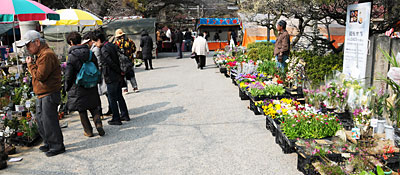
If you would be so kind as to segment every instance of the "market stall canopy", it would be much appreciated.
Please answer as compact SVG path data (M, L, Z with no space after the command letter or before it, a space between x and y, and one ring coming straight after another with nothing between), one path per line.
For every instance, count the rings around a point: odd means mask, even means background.
M58 42L64 42L65 38L65 35L69 33L74 31L79 32L85 33L91 30L93 30L96 28L93 26L85 27L82 29L78 29L77 27L65 26L59 26L56 25L52 26L48 26L43 29L43 31L45 38L47 41Z
M52 20L46 20L41 22L42 25L69 25L88 26L103 25L103 24L102 20L93 14L90 13L82 10L76 9L62 9L56 11L60 16L60 20L56 21Z
M206 26L236 26L241 27L242 25L241 20L240 22L239 18L200 18L197 23L197 30L199 27Z
M129 19L119 20L113 21L103 27L104 30L108 36L110 36L114 35L116 30L118 29L122 29L125 34L129 35L141 35L141 31L145 31L149 33L149 35L155 33L155 27L156 19L152 18L144 18L142 19Z
M60 15L54 11L43 5L37 2L30 0L0 0L2 1L0 7L0 22L26 21L39 21L48 19L53 20L58 20L60 19Z
M13 28L13 24L0 24L0 34L2 34L7 32Z

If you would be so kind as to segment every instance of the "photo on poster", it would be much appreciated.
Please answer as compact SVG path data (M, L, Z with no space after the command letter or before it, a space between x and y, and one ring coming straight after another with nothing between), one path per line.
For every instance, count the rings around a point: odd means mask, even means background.
M350 13L350 23L357 23L358 21L358 10L351 10Z

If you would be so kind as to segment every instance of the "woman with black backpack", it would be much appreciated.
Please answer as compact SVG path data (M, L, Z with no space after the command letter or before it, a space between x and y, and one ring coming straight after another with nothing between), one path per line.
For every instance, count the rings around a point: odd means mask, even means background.
M69 111L78 111L84 131L84 135L88 137L93 137L93 129L91 125L88 116L87 111L88 109L93 117L93 121L98 132L101 137L106 133L103 129L102 122L100 117L101 113L100 109L101 105L97 84L93 86L89 83L83 85L79 83L77 85L77 77L81 70L82 66L86 63L94 64L98 71L98 64L97 59L94 55L90 50L87 45L81 45L81 35L77 32L71 32L67 37L67 42L70 46L67 63L66 69L65 80L65 86L68 93L68 98L67 107Z

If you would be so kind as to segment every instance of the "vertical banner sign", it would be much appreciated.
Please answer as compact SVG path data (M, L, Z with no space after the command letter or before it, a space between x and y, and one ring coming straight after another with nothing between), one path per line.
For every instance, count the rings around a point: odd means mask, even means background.
M345 39L344 52L343 69L343 73L357 79L365 79L366 75L367 60L369 31L370 22L371 2L366 2L368 3L364 3L349 5L347 11L346 26Z

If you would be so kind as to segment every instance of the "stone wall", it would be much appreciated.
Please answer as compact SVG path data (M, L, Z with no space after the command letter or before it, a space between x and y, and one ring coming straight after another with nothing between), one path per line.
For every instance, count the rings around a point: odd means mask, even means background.
M387 88L387 85L380 79L385 78L390 67L389 63L385 59L381 49L387 52L390 52L390 56L394 53L396 56L399 51L400 53L400 39L392 39L386 36L379 36L378 35L370 37L370 41L368 57L367 66L367 77L365 81L367 86L375 86L378 90L382 88Z

